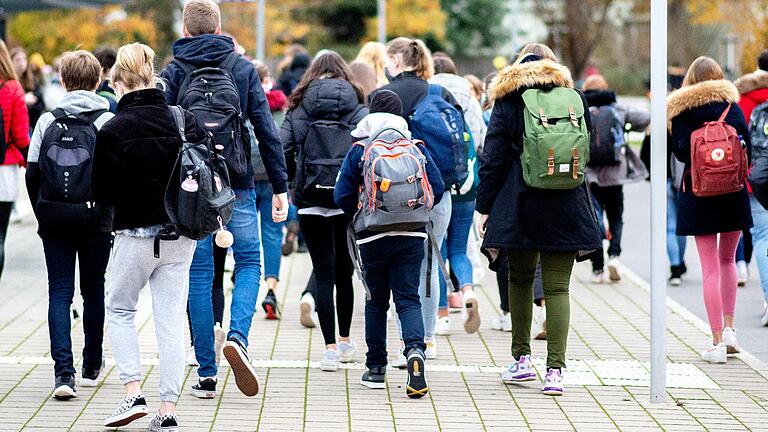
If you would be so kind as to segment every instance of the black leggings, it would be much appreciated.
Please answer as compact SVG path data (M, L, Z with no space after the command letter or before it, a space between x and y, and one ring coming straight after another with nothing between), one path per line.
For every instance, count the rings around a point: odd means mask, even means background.
M314 295L320 325L326 345L336 343L335 319L338 315L339 331L339 336L348 338L352 319L354 300L354 295L352 281L353 267L347 246L347 228L352 218L346 215L340 215L329 217L299 214L299 221L312 261L316 283ZM334 308L334 284L336 289L336 308Z
M212 288L212 302L214 322L223 325L224 305L225 307L223 282L224 276L226 258L228 249L219 247L214 243L213 255L214 259L214 278ZM189 319L189 308L188 306L187 311L188 322L190 331L190 344L193 344L191 322Z
M10 219L11 211L13 207L13 202L0 202L0 279L2 276L4 265L4 246L8 227Z

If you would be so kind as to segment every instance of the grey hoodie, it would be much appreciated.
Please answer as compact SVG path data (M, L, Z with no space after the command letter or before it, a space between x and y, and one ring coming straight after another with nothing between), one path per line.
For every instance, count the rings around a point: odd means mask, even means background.
M56 108L59 108L70 114L79 114L92 112L100 110L107 110L93 123L98 130L115 115L109 111L109 101L93 92L79 90L66 93L60 103ZM28 163L37 163L39 159L40 150L43 137L49 125L53 122L54 118L53 114L49 112L42 115L36 125L32 135L28 153Z
M440 85L451 93L462 108L465 120L472 134L475 144L477 153L481 155L487 131L487 127L482 115L482 109L478 101L471 96L470 87L470 83L464 78L460 76L452 74L441 73L433 76L428 83Z

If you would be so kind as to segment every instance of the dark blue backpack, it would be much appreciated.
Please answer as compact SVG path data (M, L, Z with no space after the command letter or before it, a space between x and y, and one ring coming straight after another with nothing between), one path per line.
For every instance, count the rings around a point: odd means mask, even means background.
M444 183L452 189L458 189L469 175L467 162L468 157L465 139L465 125L463 114L442 97L442 86L430 84L427 96L420 101L410 118L410 128L414 138L423 141L441 174Z

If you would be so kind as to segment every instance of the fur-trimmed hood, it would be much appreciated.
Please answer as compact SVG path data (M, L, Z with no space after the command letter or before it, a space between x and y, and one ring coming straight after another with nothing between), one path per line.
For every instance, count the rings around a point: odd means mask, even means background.
M737 103L740 99L739 92L734 84L726 80L711 80L684 87L671 93L667 98L668 114L668 121L670 121L682 113L692 109L713 103L723 102L732 103Z
M740 94L744 95L753 91L761 89L768 89L768 72L761 70L757 70L757 71L747 74L737 79L734 83Z
M503 69L493 81L491 85L490 94L491 99L496 100L501 98L520 89L545 86L550 85L561 87L574 88L574 83L569 69L565 66L551 60L543 60L526 63L510 65Z

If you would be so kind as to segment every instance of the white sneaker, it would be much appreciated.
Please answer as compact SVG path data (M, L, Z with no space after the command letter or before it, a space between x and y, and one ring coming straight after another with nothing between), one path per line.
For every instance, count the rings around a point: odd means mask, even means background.
M355 362L358 357L358 353L356 345L354 342L343 342L343 341L338 344L339 358L341 363L348 363Z
M763 310L762 317L761 321L763 326L768 326L768 300L764 300Z
M517 360L513 361L506 370L501 373L502 381L507 384L523 382L535 380L537 377L536 371L534 370L530 355L524 355Z
M734 329L729 327L724 328L722 335L723 337L723 342L726 346L727 354L735 354L741 352L741 348L738 342L736 337L736 333Z
M405 369L407 366L407 360L405 356L402 351L403 350L399 350L399 352L398 356L391 364L392 367L400 369Z
M602 284L606 281L605 280L604 272L602 271L596 272L598 271L593 271L590 281L593 284Z
M741 287L747 286L746 285L749 280L749 272L747 264L745 261L739 261L736 263L737 271L737 275L738 286Z
M322 357L320 369L323 371L335 372L338 369L340 361L339 350L325 350Z
M607 264L607 268L609 276L609 280L612 282L616 282L622 280L619 272L620 262L618 257L613 257L609 259Z
M475 293L472 289L467 289L463 295L465 316L464 327L465 331L470 334L477 332L479 329L481 322L479 311L479 304L478 299Z
M434 333L437 335L446 336L450 335L451 331L450 317L438 317L436 322L435 329Z
M196 359L195 351L194 346L190 346L187 352L186 359L186 364L189 366L199 366L199 364Z
M426 339L425 342L426 345L425 354L426 359L433 360L437 358L436 347L436 342L433 337L432 339Z
M215 342L214 346L216 355L216 365L219 366L221 357L224 344L226 342L226 338L227 334L223 329L220 324L217 323L214 327L214 332Z
M540 307L534 304L533 307L533 315L531 329L531 338L538 340L546 340L547 335L546 330L546 310L545 306Z
M507 332L511 332L511 320L510 313L507 312L493 319L491 327L495 330Z
M710 363L727 363L727 351L725 343L721 343L717 345L712 345L710 344L708 348L701 353L702 359Z
M300 321L303 326L307 328L316 328L316 320L314 319L315 311L315 301L311 293L308 292L301 296L300 305Z

